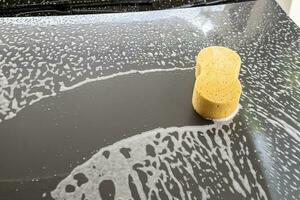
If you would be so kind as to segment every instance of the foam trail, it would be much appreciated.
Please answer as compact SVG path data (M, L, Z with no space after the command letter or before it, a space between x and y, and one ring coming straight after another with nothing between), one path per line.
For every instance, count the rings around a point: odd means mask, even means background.
M185 68L181 68L175 67L173 68L158 69L140 70L131 70L124 72L119 72L106 76L94 78L88 78L83 81L80 82L71 86L69 86L61 85L60 91L65 91L73 89L81 86L85 84L97 81L110 79L118 77L123 76L134 74L145 74L149 73L166 72L183 71L187 71L194 70L194 67Z
M287 123L285 121L273 116L274 120L269 118L266 118L267 120L268 121L274 125L278 125L283 128L284 128L287 133L300 143L300 134L299 130L297 130L293 127Z
M224 191L232 193L232 196L238 199L252 197L258 197L255 199L268 199L255 170L253 169L253 165L247 154L245 156L246 162L241 163L236 157L236 151L233 150L234 143L244 143L240 140L234 140L235 137L240 137L230 126L231 121L224 123L215 123L211 125L203 126L193 126L162 128L151 130L120 141L112 145L103 148L84 163L78 166L63 180L58 185L55 190L51 192L52 197L57 200L64 199L78 200L83 199L157 199L213 199L222 195ZM241 174L244 168L249 168L252 170L242 176ZM245 144L241 144L241 148L245 148ZM77 180L79 176L83 180ZM229 173L221 173L227 171ZM110 191L106 190L110 187Z
M122 72L120 71L109 75L105 75L99 76L95 78L86 78L85 80L70 84L70 86L66 86L64 82L59 82L56 88L50 86L45 84L46 81L49 80L53 81L53 78L49 77L44 80L40 81L41 82L38 86L41 88L45 87L48 90L47 93L39 92L32 93L30 88L26 91L22 93L25 98L25 100L21 100L26 103L21 104L20 100L11 93L16 89L21 88L16 84L8 84L6 77L3 74L0 70L0 123L4 120L11 119L16 116L18 112L19 112L28 105L31 105L44 99L52 96L56 96L58 93L70 90L95 81L106 80L123 76L126 76L134 74L140 74L142 75L150 73L168 72L181 71L191 71L195 67L183 68L173 67L175 68L162 68L143 70L136 70L132 69L128 71ZM27 102L27 96L30 97L35 96L32 98Z

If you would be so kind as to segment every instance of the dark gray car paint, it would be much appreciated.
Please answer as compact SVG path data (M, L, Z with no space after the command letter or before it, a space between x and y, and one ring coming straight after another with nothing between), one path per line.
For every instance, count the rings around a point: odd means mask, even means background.
M49 192L77 165L85 161L100 148L136 134L159 127L201 125L212 123L197 116L191 106L191 97L194 80L194 71L180 71L163 73L133 74L89 83L68 91L61 91L61 83L69 87L81 82L87 78L95 78L131 69L140 70L177 67L185 68L194 66L194 57L201 48L210 45L222 45L230 47L238 51L242 57L243 63L240 79L243 85L242 108L233 122L243 122L243 127L239 127L239 134L248 138L246 145L250 147L250 159L255 165L258 175L264 177L260 180L270 199L300 199L299 184L300 152L299 141L289 134L287 128L267 121L260 113L274 120L273 115L294 127L295 135L299 134L299 84L300 64L299 53L300 43L299 38L300 30L283 12L275 2L269 0L202 8L129 14L122 15L94 16L68 17L44 19L44 24L37 19L1 19L0 23L1 37L0 50L2 56L0 60L3 75L8 79L8 83L2 84L0 88L4 90L10 88L13 83L22 84L16 76L29 76L25 69L33 67L32 75L28 80L42 80L46 77L53 77L53 84L49 84L50 90L45 87L34 88L36 83L29 81L24 87L33 93L40 90L48 97L30 105L32 101L29 96L22 97L16 88L11 99L16 98L21 109L19 113L9 105L10 112L15 112L16 116L11 119L4 120L8 113L0 116L4 121L0 123L0 199L41 199L44 192L49 199ZM46 73L35 77L37 65L34 57L39 55L46 64L41 65L42 72L47 71L44 66L57 61L58 73ZM83 60L82 75L77 75L75 71L70 72L72 79L63 74L65 64L69 63L72 69L78 68L70 59L73 55L75 60L82 56ZM32 55L34 59L27 62L12 59L18 51L26 59ZM238 197L230 193L225 193L221 196L212 199L229 199ZM30 46L27 56L24 49L18 50L10 46L21 47L26 45ZM69 47L56 55L50 55L70 44L73 48L70 52ZM101 74L95 68L100 65L108 69ZM108 68L120 61L122 69ZM115 56L108 49L114 49L116 58L102 58L99 56ZM34 50L36 46L46 49L39 54ZM14 78L10 78L12 68L17 68ZM25 106L20 106L22 99L26 99ZM171 58L172 51L176 51L177 56ZM158 65L162 60L167 64ZM11 51L13 55L6 55ZM16 63L16 67L9 64ZM61 57L64 52L67 56ZM91 59L94 54L95 60Z

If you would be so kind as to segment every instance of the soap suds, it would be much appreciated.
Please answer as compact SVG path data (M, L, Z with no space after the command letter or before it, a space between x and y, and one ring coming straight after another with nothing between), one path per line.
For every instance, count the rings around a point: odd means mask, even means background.
M34 18L10 18L0 19L0 124L18 115L21 110L42 100L62 93L67 90L73 89L93 80L101 80L119 73L125 73L133 70L142 71L152 69L172 69L176 67L189 68L195 65L195 56L200 49L212 45L222 45L236 50L242 58L242 65L240 75L241 82L244 87L240 103L243 107L239 112L237 125L242 125L246 128L240 132L251 135L261 165L265 167L264 176L275 196L283 200L298 199L299 193L298 187L300 176L299 165L300 143L299 145L300 85L299 28L287 17L275 2L267 0L238 4L233 4L222 6L179 10L175 9L158 12L153 16L153 12L139 13L126 13L121 16L111 15L68 16ZM217 194L214 189L202 189L212 198ZM142 185L136 185L137 190L143 190ZM235 192L233 184L228 190ZM240 188L247 191L247 184ZM190 71L181 71L181 73L193 73ZM204 163L206 158L199 157ZM213 12L213 18L207 17ZM160 188L166 187L160 183ZM217 167L213 161L212 166ZM121 53L126 49L126 54ZM134 181L134 176L129 179Z
M116 199L151 199L155 197L158 199L166 199L165 194L171 199L193 199L201 197L204 199L210 199L218 196L221 197L224 191L229 192L237 198L259 197L258 199L267 199L266 193L261 185L263 181L257 176L257 172L253 168L253 161L249 160L249 154L245 158L247 162L241 163L237 158L236 152L243 151L247 146L240 135L236 133L234 129L230 129L230 125L235 122L229 121L226 123L214 123L213 125L160 128L145 132L120 141L112 145L103 148L91 158L83 164L78 166L63 180L59 183L57 187L51 194L54 199L65 199L80 200L83 196L87 199L105 199L104 197L110 194ZM88 181L78 187L78 181L73 178L82 173ZM101 184L109 184L113 192L108 194L108 191L101 190ZM240 145L241 149L236 149L234 146L238 143L244 143ZM122 153L122 149L127 149L127 157ZM105 156L103 152L109 152L110 156ZM245 173L246 168L252 169ZM229 173L222 173L227 170ZM221 141L216 144L215 141ZM221 183L221 187L217 186Z
M122 76L133 74L143 74L159 72L163 72L182 71L190 71L194 70L194 67L186 68L181 68L173 67L175 68L159 69L140 70L130 70L126 72L119 72L108 76L100 77L92 79L87 78L87 79L77 84L67 87L63 85L61 87L61 91L65 91L70 90L85 84L96 81L105 80L117 77Z

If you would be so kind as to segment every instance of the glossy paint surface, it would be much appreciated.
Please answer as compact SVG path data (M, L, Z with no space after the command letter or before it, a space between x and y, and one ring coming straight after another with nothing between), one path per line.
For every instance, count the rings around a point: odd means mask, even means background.
M300 163L300 78L300 29L284 13L276 3L270 0L198 8L178 9L139 13L32 18L14 18L0 19L0 190L0 199L98 199L127 198L143 199L299 199ZM240 78L243 88L240 110L233 120L225 122L214 122L201 119L192 109L191 98L194 81L194 57L200 49L212 45L221 45L234 49L241 55L242 63Z

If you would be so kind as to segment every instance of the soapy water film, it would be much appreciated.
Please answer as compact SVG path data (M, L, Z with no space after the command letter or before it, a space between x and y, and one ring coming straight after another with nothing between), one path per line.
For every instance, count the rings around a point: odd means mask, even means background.
M192 73L191 68L194 64L195 56L201 48L211 45L221 45L236 49L241 56L243 63L240 76L241 81L244 86L241 101L243 108L240 112L245 118L244 126L252 130L253 134L262 135L264 146L259 145L262 141L254 140L257 149L265 152L264 157L271 164L268 176L281 178L270 184L275 184L280 195L297 194L300 176L299 164L300 142L299 124L300 106L300 78L299 35L299 31L291 21L287 19L279 8L273 9L274 3L262 5L260 1L251 9L259 9L264 6L270 6L270 12L262 12L262 16L256 17L238 4L227 10L221 7L202 9L203 15L197 18L197 12L169 10L169 15L178 17L169 23L167 19L155 19L144 22L106 24L118 19L108 16L91 16L89 24L82 23L80 27L72 21L59 21L63 18L43 18L50 26L44 26L33 18L0 21L6 26L0 26L0 121L11 119L23 109L43 99L80 86L89 82L122 76L133 73L143 74L182 70L186 73ZM176 174L172 175L171 159L179 159L172 154L183 157L178 163L186 163L184 169L176 168L177 173L184 173L185 177L194 180L200 195L208 198L226 187L221 185L229 185L227 189L242 196L252 194L258 198L265 196L263 189L255 190L251 187L261 188L259 181L254 171L245 176L240 175L240 169L233 159L238 153L230 151L229 139L224 130L218 128L223 136L213 134L214 140L225 141L215 146L205 146L202 140L197 142L197 137L203 136L208 141L204 133L208 131L208 127L184 127L153 130L104 148L84 164L76 168L66 180L62 181L53 193L54 197L82 197L85 190L96 196L92 191L99 191L99 180L115 186L115 196L126 195L135 191L140 195L160 195L161 190L168 191L177 186L179 200L184 195L193 195L187 191L194 186L176 182ZM180 133L178 141L174 141L178 154L167 149L161 155L147 156L151 162L158 159L165 168L160 169L150 168L144 159L146 152L139 152L134 148L128 150L128 143L135 140L142 144L139 150L153 144L155 140L154 136L160 130L162 138L171 136L171 132L186 132L189 137L182 139ZM196 173L193 165L204 165L210 163L211 170L219 176L224 178L224 184L216 185L219 189L207 189ZM126 184L121 184L114 178L119 169L116 163L122 160L123 164ZM236 20L243 20L235 13L249 13L248 22L242 27L235 24ZM88 181L84 184L75 184L74 176L80 172L85 172L77 176L85 176ZM206 9L215 12L215 22L209 18L203 19ZM228 168L228 174L224 176L216 173L220 164ZM164 148L164 142L157 139L158 145L153 149L158 153L160 148ZM192 145L200 150L190 152L185 148L184 144ZM97 184L89 173L101 173ZM101 156L106 151L110 151L110 159ZM185 160L193 156L185 156L194 152L196 160ZM126 155L131 157L126 159L119 149L125 148ZM242 163L250 168L251 162L247 159ZM203 151L207 152L207 158L201 159ZM289 191L283 189L286 184L290 184ZM152 193L147 185L155 187ZM96 169L91 168L91 163L95 163ZM198 166L199 174L204 169ZM109 167L116 170L104 171ZM272 22L267 15L273 15ZM141 180L147 176L147 183ZM171 184L164 184L168 178ZM224 148L227 152L217 152ZM277 159L285 156L285 160ZM225 12L229 17L223 17ZM76 17L69 18L76 21ZM299 198L292 195L292 199Z
M103 148L88 161L74 169L69 176L64 179L51 194L54 199L134 199L219 199L226 193L230 193L233 198L240 199L244 199L250 196L254 199L267 199L267 196L261 184L263 178L255 172L257 171L248 158L249 154L249 149L246 142L246 137L234 133L236 126L232 123L223 123L219 122L212 125L204 126L200 126L161 128L142 133L118 142L110 146ZM221 173L225 171L229 173Z

